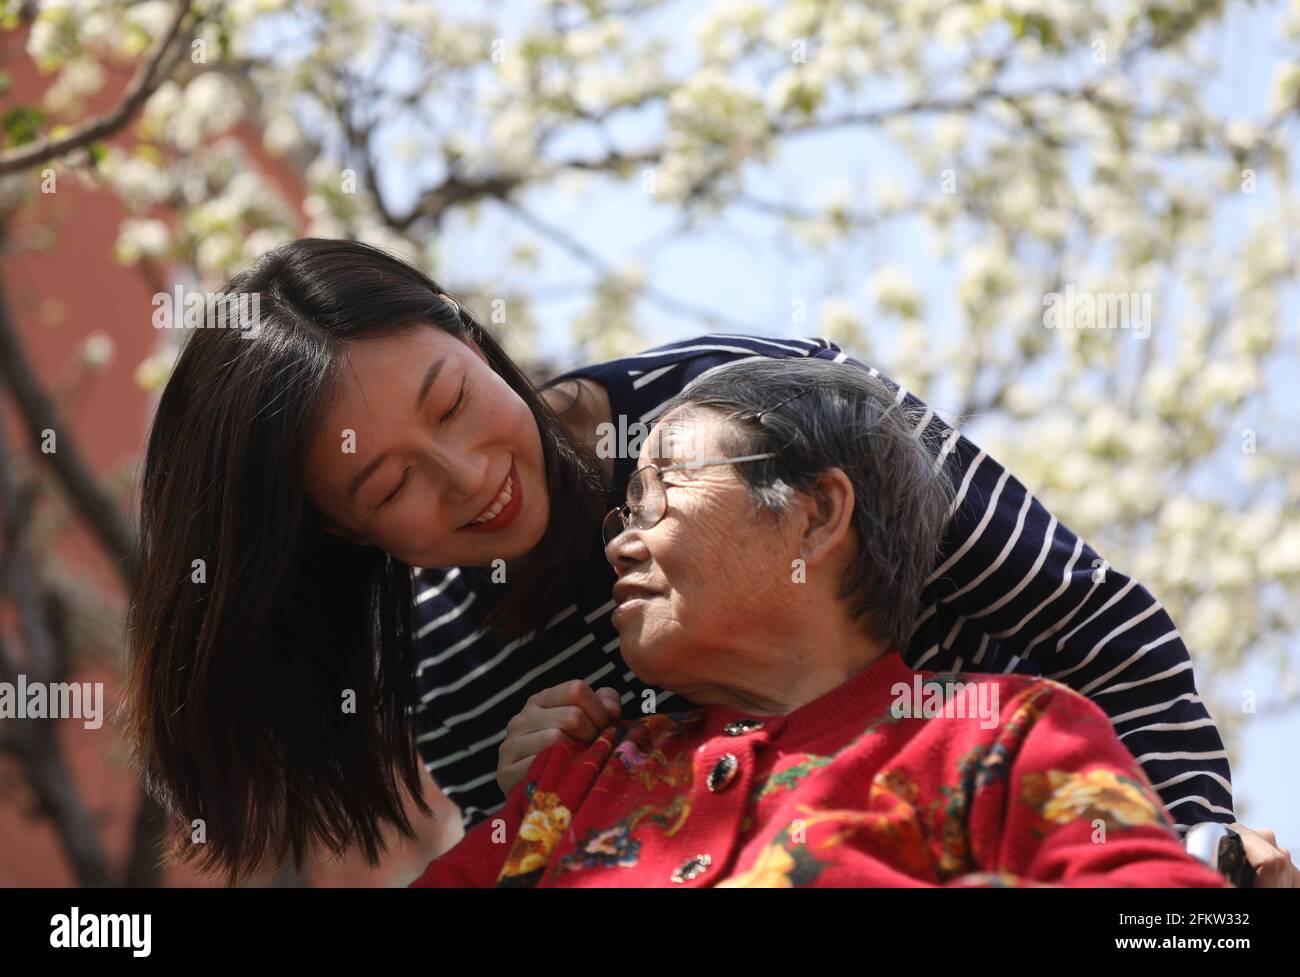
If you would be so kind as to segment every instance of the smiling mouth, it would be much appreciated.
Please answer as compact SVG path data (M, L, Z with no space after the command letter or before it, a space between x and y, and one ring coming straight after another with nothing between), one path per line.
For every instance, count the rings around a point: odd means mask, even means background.
M462 529L475 528L493 523L504 513L511 514L507 511L518 507L510 504L516 501L520 490L517 480L518 476L513 461L497 494L489 504L472 520L457 528Z

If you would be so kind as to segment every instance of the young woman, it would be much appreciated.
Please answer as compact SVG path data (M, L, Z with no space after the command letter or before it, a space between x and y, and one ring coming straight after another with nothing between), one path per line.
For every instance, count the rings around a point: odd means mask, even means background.
M226 285L225 295L257 295L257 323L231 321L233 303L189 337L162 396L147 447L141 499L141 581L129 618L128 719L140 772L179 824L170 854L241 876L282 857L357 846L375 862L387 824L411 835L403 804L420 793L419 760L472 825L504 804L495 769L507 722L538 692L575 680L612 687L627 702L692 706L637 681L621 660L600 526L610 507L621 502L646 428L661 404L712 367L750 357L821 358L867 368L825 340L711 335L565 373L538 392L476 319L422 272L379 250L351 241L304 239L275 248ZM1102 707L1181 827L1203 820L1233 821L1229 767L1218 731L1198 696L1187 651L1167 614L1145 589L1101 560L989 456L883 375L888 388L918 411L956 490L945 538L904 660L913 668L1042 674L1066 683Z

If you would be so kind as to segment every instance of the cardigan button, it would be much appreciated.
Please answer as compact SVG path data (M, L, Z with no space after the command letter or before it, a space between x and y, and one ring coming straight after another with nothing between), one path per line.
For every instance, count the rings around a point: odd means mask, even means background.
M681 883L695 879L711 865L712 860L710 855L701 853L686 860L682 865L675 869L670 877L673 882Z
M728 723L724 726L723 731L726 735L734 737L739 736L762 729L764 725L761 721L753 719L743 719Z
M706 784L709 792L716 792L723 789L733 781L740 766L735 754L727 753L720 757L707 777Z

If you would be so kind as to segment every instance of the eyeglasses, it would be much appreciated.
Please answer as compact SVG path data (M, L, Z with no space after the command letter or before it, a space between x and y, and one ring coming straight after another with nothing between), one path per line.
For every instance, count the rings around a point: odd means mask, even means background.
M662 467L651 465L636 469L629 478L625 505L610 510L602 525L602 539L607 547L613 538L627 529L645 530L651 528L661 520L666 511L666 493L662 475L668 472L744 462L776 457L776 453L764 453L733 458L702 461Z

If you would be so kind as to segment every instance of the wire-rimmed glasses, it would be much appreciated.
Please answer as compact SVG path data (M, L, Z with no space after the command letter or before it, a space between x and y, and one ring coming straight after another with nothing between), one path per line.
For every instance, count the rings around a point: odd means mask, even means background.
M662 467L650 465L636 469L629 478L625 504L610 510L602 523L602 539L605 545L626 529L646 530L652 527L662 519L667 507L666 493L662 475L668 472L750 461L776 457L775 452L730 458L700 461Z

